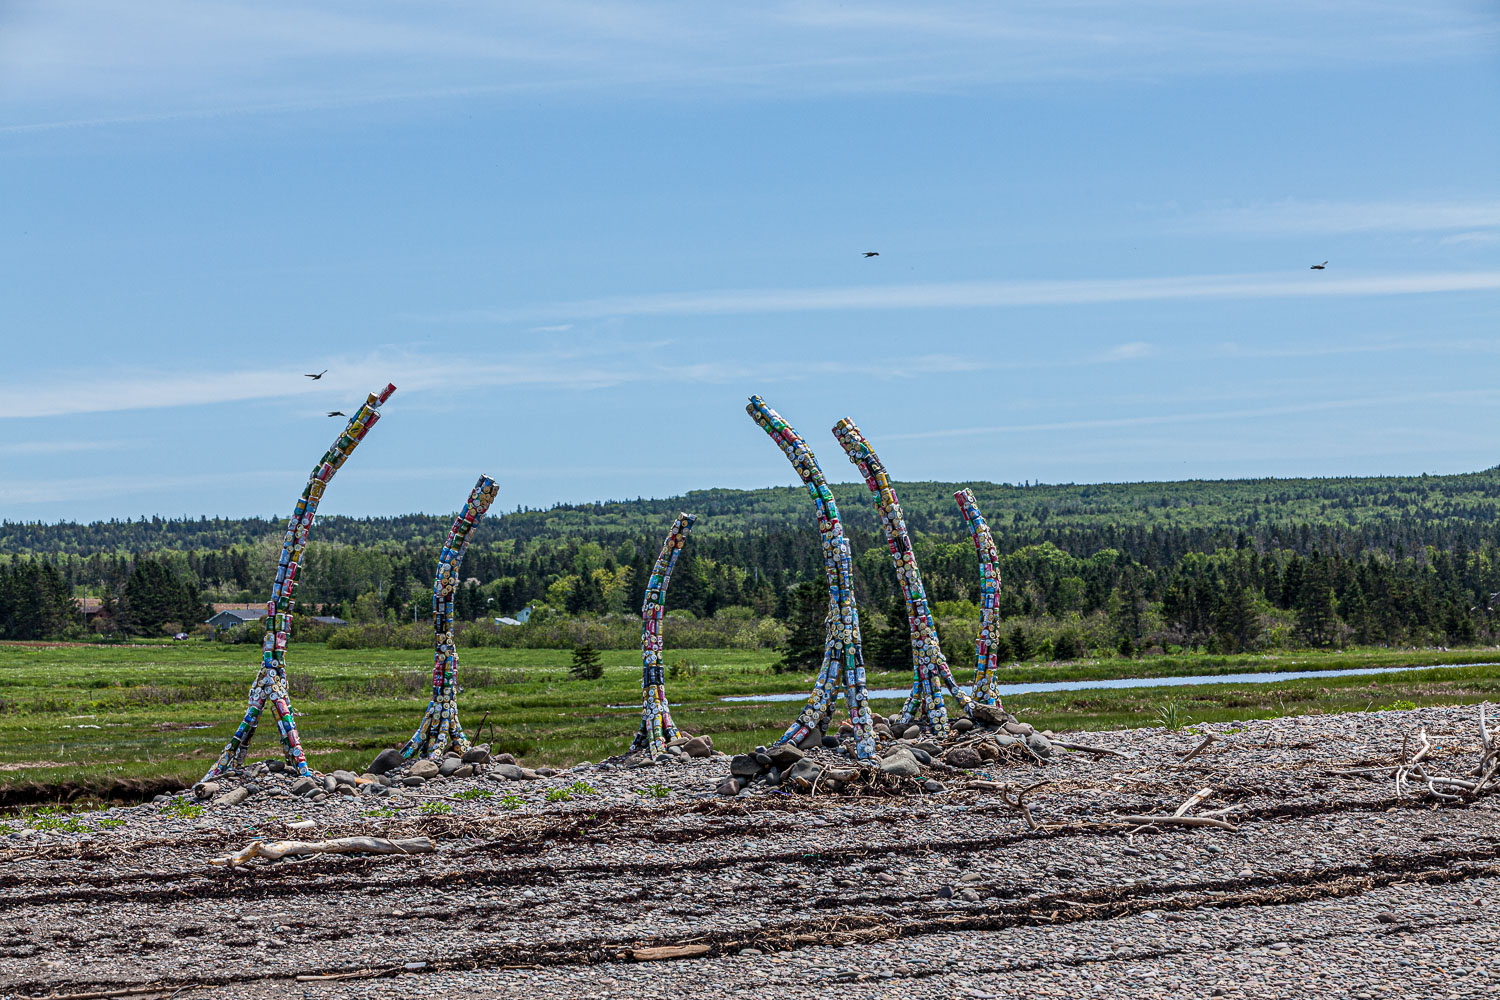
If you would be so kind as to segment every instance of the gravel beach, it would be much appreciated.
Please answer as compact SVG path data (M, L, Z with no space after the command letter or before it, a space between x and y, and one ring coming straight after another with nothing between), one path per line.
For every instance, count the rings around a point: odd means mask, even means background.
M1459 776L1479 762L1478 710L1457 707L1302 717L1165 730L1056 735L1126 755L1060 752L1043 762L999 762L938 774L945 790L929 795L915 778L871 796L805 795L756 784L737 797L715 794L731 767L723 755L636 767L590 763L529 781L488 773L313 799L289 794L286 774L259 775L247 800L176 798L79 816L85 830L31 830L0 838L0 996L34 998L137 989L136 996L358 998L421 994L535 997L775 997L835 989L840 997L1473 997L1500 993L1500 924L1491 902L1500 890L1500 831L1494 799L1444 804L1400 795L1390 774L1336 774L1386 764L1426 730L1432 771ZM208 863L254 841L343 837L432 837L436 853L403 856L327 855L226 866ZM1202 788L1213 792L1188 815L1209 815L1235 828L1123 825L1110 820L1133 814L1169 815ZM1043 781L1026 796L1032 823L1013 805L1015 791Z

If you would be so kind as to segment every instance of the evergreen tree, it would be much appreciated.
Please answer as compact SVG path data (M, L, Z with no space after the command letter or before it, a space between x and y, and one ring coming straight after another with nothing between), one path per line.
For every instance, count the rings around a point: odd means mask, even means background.
M1028 637L1020 625L1015 625L1006 638L1010 653L1012 658L1018 661L1023 661L1029 658L1034 651Z
M1215 609L1214 618L1214 632L1216 643L1221 651L1233 653L1241 652L1251 648L1259 629L1254 610L1253 598L1249 589L1244 587L1231 587L1221 597Z
M584 644L574 648L572 655L572 664L569 670L570 676L577 680L597 680L603 676L603 668L601 658L598 652L589 644Z
M1300 592L1295 605L1297 628L1302 637L1311 645L1320 647L1330 645L1336 637L1337 619L1334 608L1335 600L1334 591L1327 578L1326 565L1322 559L1309 560L1302 573Z
M827 590L812 583L801 583L790 588L789 603L792 612L787 639L781 649L782 657L772 666L776 673L810 670L815 671L821 666L826 640L829 603Z
M885 608L886 626L875 633L866 644L867 662L878 669L893 670L909 669L912 665L912 649L906 603L898 588Z

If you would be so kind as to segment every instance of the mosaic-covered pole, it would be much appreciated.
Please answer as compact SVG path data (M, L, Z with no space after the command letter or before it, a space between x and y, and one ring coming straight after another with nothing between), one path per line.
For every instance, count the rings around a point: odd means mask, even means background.
M648 581L642 608L642 688L643 710L642 721L631 747L631 751L647 750L652 756L665 752L667 742L678 737L678 731L671 717L664 682L662 620L670 577L688 537L696 516L684 512L678 514L663 544Z
M817 512L829 592L829 614L824 660L806 706L778 742L799 742L815 729L826 729L841 682L855 737L856 755L863 760L875 757L875 745L866 689L859 622L854 593L851 554L834 498L813 453L796 431L757 395L751 397L746 410L786 454L813 498Z
M907 610L913 657L913 686L897 721L903 726L915 721L923 722L938 736L947 735L949 727L948 714L943 692L945 686L967 715L971 702L954 679L940 646L900 504L885 467L853 421L846 417L834 425L833 432L850 459L859 469L872 495L878 519L884 532Z
M313 470L288 523L265 621L261 667L251 687L246 715L204 780L241 767L267 701L271 703L288 764L306 777L311 774L294 720L285 666L285 652L292 619L300 562L316 512L328 482L379 419L379 408L397 388L390 383L379 394L370 394Z
M953 494L974 539L980 565L981 583L981 624L975 646L976 663L973 690L974 699L987 705L1002 706L998 693L998 656L992 644L999 628L998 599L1000 582L998 553L989 529L979 509L973 492L966 488Z
M469 742L459 721L457 702L458 686L458 662L454 633L454 602L462 559L474 530L496 497L499 488L491 477L481 475L463 507L456 515L439 556L433 586L433 620L435 643L432 699L417 730L401 751L402 757L442 757L450 748L462 753L469 749Z

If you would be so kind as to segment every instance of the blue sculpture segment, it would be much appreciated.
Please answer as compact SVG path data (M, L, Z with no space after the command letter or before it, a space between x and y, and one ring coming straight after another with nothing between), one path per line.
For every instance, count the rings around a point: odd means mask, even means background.
M757 395L751 397L746 411L783 451L808 489L816 508L829 593L829 606L824 656L815 684L806 706L778 742L804 743L814 731L826 731L832 716L834 703L841 692L844 696L853 728L856 756L866 760L875 758L875 742L868 703L859 622L853 587L852 558L835 501L813 453L797 432Z
M285 665L286 647L290 632L300 563L319 503L329 481L379 419L379 407L395 392L395 386L389 383L382 392L370 394L313 470L288 522L264 625L261 666L250 690L247 712L204 780L241 768L266 703L271 703L288 765L304 776L312 776L298 733L292 708Z
M458 662L454 632L454 600L459 581L458 574L465 551L475 528L497 496L498 488L494 480L483 474L454 520L439 555L433 589L433 622L435 637L435 651L432 698L419 727L402 749L401 757L442 757L450 748L462 754L469 749L469 742L460 723L457 704L458 686Z
M981 625L975 645L976 664L973 691L974 700L1002 708L998 692L998 657L994 644L999 628L998 599L1000 582L998 553L989 529L979 509L973 492L967 488L953 494L974 540L979 560L981 580Z
M669 704L665 690L662 625L667 591L672 572L686 543L695 518L693 514L679 513L672 525L653 568L646 587L642 610L642 690L643 708L642 721L631 747L632 752L645 750L652 756L665 752L667 743L679 735L671 717Z

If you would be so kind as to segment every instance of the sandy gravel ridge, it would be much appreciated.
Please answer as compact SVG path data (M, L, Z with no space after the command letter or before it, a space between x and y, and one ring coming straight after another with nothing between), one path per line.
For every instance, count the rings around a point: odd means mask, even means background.
M1474 708L1429 708L1165 730L1075 734L1074 739L1129 752L1127 759L1068 753L1044 764L994 766L985 777L1018 785L1050 781L1031 795L1035 819L1065 827L1034 832L997 792L954 789L943 794L851 799L760 791L732 799L712 794L728 763L714 758L634 769L586 765L531 783L460 778L375 799L334 797L322 803L263 794L185 818L161 802L109 812L114 829L0 838L0 996L49 996L149 985L182 997L391 997L417 992L536 997L779 996L836 988L841 997L1134 996L1481 996L1500 991L1493 896L1500 887L1500 829L1493 800L1442 808L1396 799L1393 780L1331 773L1390 759L1419 728L1437 745L1430 760L1455 772L1478 758ZM298 817L319 824L305 839L347 835L433 836L438 853L411 857L319 857L223 868L207 864L258 836L280 838ZM1239 828L1125 832L1087 825L1115 814L1170 811L1202 787ZM700 957L638 962L662 946L703 951ZM1208 731L1222 737L1184 763ZM297 981L300 975L369 977ZM490 797L454 798L472 788Z

